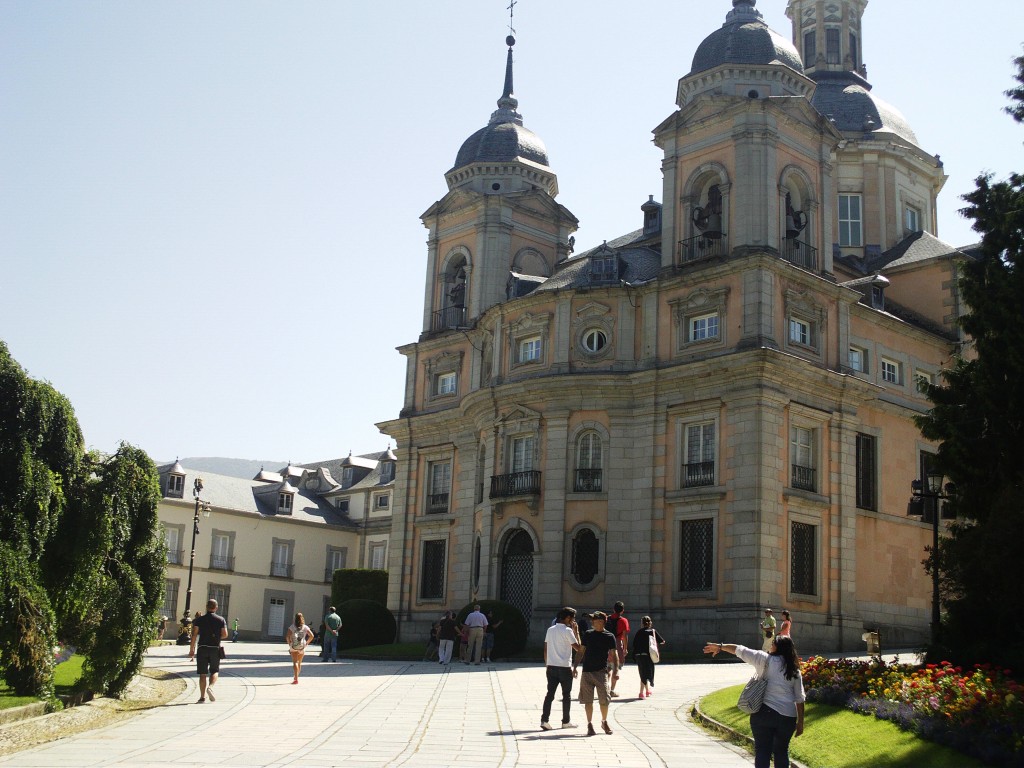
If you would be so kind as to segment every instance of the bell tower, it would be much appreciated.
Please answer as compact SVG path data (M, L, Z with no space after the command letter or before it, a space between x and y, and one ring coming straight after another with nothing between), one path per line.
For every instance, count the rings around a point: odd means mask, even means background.
M570 255L570 235L577 229L578 219L555 200L558 193L557 178L549 165L547 150L541 138L525 127L513 89L513 49L516 39L509 34L503 92L486 126L472 134L459 148L453 167L445 174L449 192L420 216L430 233L422 333L431 334L472 326L489 308L508 299L513 274L545 278L551 275L556 263Z
M793 23L793 42L800 53L806 75L812 75L817 72L854 72L866 78L866 71L862 59L862 47L861 22L868 0L790 0L786 13Z

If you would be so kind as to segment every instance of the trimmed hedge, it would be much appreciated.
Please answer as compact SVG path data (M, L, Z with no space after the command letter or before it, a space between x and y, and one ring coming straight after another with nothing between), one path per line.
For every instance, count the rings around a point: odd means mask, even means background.
M464 606L458 613L456 619L461 625L475 605L479 604L483 613L488 616L489 620L495 623L501 622L495 631L495 645L491 653L491 658L508 657L521 653L526 647L528 636L528 627L525 619L519 609L512 605L498 600L479 600Z
M388 582L388 572L384 570L360 569L339 569L334 571L332 579L332 604L338 606L345 601L358 599L371 600L386 606L387 602Z
M337 611L343 623L339 638L339 648L344 650L369 646L392 644L395 640L397 632L397 625L394 615L383 605L373 600L355 599L340 603Z

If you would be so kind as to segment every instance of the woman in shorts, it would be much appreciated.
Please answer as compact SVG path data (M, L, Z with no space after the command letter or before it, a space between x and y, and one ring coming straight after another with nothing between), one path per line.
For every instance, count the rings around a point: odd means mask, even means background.
M293 684L297 684L301 669L305 648L314 637L314 633L305 623L302 612L295 614L294 624L288 628L286 637L293 666Z

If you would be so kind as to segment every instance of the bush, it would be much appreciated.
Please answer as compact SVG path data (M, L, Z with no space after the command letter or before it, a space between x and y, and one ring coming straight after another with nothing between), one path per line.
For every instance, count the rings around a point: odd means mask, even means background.
M341 603L338 607L338 613L343 623L339 638L339 646L342 650L369 646L390 644L394 642L397 631L397 625L394 615L383 605L377 601L362 599L354 599Z
M387 602L388 580L388 572L383 570L359 569L339 569L334 571L332 579L332 604L337 606L346 601L359 599L364 600L370 600L386 606Z
M491 658L508 657L517 655L525 649L528 636L528 627L525 619L519 609L512 605L498 600L480 600L465 606L460 610L455 620L462 624L475 605L481 605L481 612L488 616L488 620L500 624L495 631L495 645L491 653Z

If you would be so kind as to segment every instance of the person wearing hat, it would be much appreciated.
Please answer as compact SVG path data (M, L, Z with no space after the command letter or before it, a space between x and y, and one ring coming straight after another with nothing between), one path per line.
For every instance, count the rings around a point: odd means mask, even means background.
M774 616L771 608L764 608L764 618L761 622L760 626L762 633L762 650L770 653L776 632L777 622Z
M611 735L612 731L607 721L610 698L608 670L612 669L614 674L618 674L619 662L616 640L613 634L605 629L607 615L600 611L588 615L592 622L592 629L585 633L581 639L583 672L580 685L580 701L584 704L588 725L587 736L593 736L597 734L592 722L594 692L598 695L602 721L601 725L606 734Z

